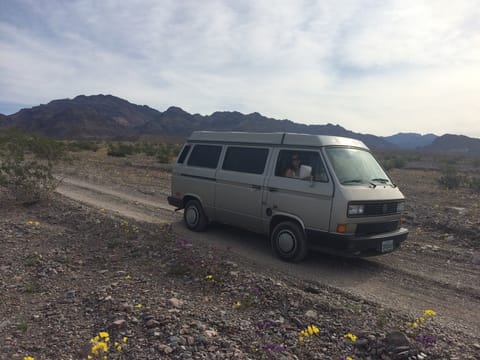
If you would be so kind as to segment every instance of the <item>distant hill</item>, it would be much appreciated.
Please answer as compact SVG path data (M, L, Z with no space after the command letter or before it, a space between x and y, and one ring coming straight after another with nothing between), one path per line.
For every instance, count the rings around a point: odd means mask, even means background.
M144 135L165 135L186 137L194 130L219 130L242 131L275 132L292 132L343 136L355 138L364 141L370 148L389 149L396 147L379 136L355 133L337 125L308 125L296 123L289 120L279 120L265 117L258 113L254 113L245 115L239 112L216 112L210 115L190 114L178 107L170 107L163 113L149 107L133 104L123 99L110 95L99 95L87 96L81 95L71 99L54 100L47 104L25 109L8 116L1 126L14 126L21 127L29 131L35 131L50 137L66 139L99 139L128 138Z
M425 151L436 152L452 153L467 154L480 154L480 139L467 137L468 136L447 134L436 139L429 145L423 148Z
M0 127L3 127L7 125L8 119L6 115L0 113Z
M383 138L386 140L402 149L414 149L424 147L429 145L439 136L432 134L421 135L416 133L399 133L394 135L385 137Z
M446 135L439 137L432 134L423 135L411 133L401 133L384 138L368 134L356 133L334 124L312 125L300 124L286 119L280 120L266 117L256 112L248 114L232 111L215 112L210 115L191 114L178 107L173 106L162 112L143 105L137 105L111 95L95 95L89 96L81 95L71 99L54 100L47 104L25 109L8 116L0 114L0 127L19 127L55 138L66 139L129 139L148 136L168 136L178 138L184 138L190 135L192 131L199 130L275 132L288 132L329 135L349 137L361 140L371 148L388 150L417 148L433 151L472 153L480 153L480 140L457 135Z
M73 100L67 99L55 100L45 105L36 106L29 109L24 109L8 117L9 125L21 127L29 131L34 131L55 138L77 138L81 139L96 138L108 138L130 136L134 128L151 120L158 115L157 111L146 106L134 105L125 100L109 95L85 96L76 96Z

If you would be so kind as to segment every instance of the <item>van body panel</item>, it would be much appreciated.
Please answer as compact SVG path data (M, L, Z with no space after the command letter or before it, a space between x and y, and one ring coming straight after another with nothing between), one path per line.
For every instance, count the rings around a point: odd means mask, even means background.
M312 184L310 181L271 176L267 186L266 208L272 209L273 215L277 212L291 215L302 219L305 228L311 228L328 232L333 193L333 187L332 183L320 183L316 182Z
M203 207L206 214L210 219L215 217L215 187L216 180L215 176L216 170L212 169L182 166L179 173L172 175L172 183L175 183L175 186L172 186L172 194L181 193L182 198L193 197L199 200Z
M263 232L262 209L262 195L264 187L265 176L261 173L260 175L234 172L232 171L218 170L216 177L216 188L215 205L216 213L215 220L220 222L250 229L255 232Z

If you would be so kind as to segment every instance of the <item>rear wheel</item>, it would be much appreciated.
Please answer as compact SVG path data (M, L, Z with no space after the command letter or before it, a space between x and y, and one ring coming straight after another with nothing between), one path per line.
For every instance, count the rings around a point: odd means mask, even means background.
M278 257L285 261L298 262L302 260L306 257L308 250L305 234L303 230L297 223L290 221L285 221L276 225L271 235L271 242L272 248Z
M205 230L208 223L208 221L202 206L198 200L192 199L194 200L189 200L186 204L184 208L184 221L188 229L199 232Z

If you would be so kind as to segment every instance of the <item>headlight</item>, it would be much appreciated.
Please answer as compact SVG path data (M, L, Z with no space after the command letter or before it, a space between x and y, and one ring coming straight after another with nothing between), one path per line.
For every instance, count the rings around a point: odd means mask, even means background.
M364 212L364 205L355 204L353 205L349 205L348 208L348 214L349 216L358 215L362 215Z
M401 213L404 212L405 208L405 203L403 202L401 202L397 204L397 212Z

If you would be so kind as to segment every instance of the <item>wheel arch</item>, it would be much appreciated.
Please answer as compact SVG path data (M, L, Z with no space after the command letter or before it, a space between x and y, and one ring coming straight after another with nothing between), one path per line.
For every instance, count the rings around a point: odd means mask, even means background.
M271 218L270 222L269 231L269 235L270 237L275 227L280 223L285 221L289 221L297 223L305 233L305 227L303 221L298 217L290 214L286 214L278 213L280 214L276 214Z
M202 206L203 208L203 203L201 199L201 198L196 195L192 194L186 194L182 199L183 205L183 209L188 202L188 201L193 200L197 200Z

